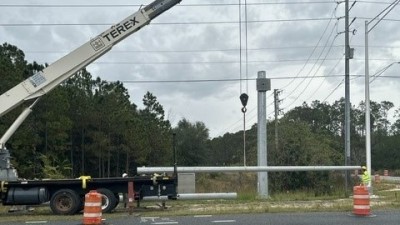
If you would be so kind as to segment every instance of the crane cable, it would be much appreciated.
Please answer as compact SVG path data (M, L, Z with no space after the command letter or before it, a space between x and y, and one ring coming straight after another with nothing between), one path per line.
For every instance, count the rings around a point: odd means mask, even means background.
M242 106L243 106L241 110L243 114L243 163L245 167L246 165L246 117L248 97L247 93L248 91L248 48L247 27L247 0L244 1L245 7L245 43L246 61L245 65L246 75L246 90L247 91L243 92L242 81L242 5L241 0L239 0L239 31L240 53L240 64L239 68L240 72L240 93L242 93L239 98L241 100Z

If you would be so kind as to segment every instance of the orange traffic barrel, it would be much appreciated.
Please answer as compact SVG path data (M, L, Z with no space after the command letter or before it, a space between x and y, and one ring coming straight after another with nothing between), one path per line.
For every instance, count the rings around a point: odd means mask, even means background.
M101 194L94 190L91 190L90 192L85 195L84 209L83 218L83 224L86 225L100 225L102 222L102 198Z
M359 216L367 216L371 215L370 208L370 198L368 188L367 186L354 186L353 189L353 214Z
M375 183L380 183L381 181L380 176L381 175L377 174L375 176Z
M388 175L388 170L384 170L384 176L388 176L389 174Z

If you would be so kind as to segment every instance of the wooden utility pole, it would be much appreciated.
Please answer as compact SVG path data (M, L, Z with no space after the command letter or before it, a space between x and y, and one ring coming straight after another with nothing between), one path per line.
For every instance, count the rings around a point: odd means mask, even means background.
M280 103L279 96L281 92L282 91L278 89L274 89L274 99L275 117L275 149L278 150L279 143L278 134L278 116L280 111L279 106Z

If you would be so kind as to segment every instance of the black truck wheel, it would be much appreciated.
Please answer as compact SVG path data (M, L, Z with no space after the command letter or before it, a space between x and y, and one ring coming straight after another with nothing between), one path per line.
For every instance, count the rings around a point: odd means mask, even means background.
M102 212L104 213L108 213L110 212L117 206L118 202L116 197L113 192L108 189L102 188L96 190L99 192L102 196Z
M81 204L79 196L76 192L70 189L61 189L53 194L50 201L50 207L53 212L53 213L61 215L71 215L76 213L79 209Z

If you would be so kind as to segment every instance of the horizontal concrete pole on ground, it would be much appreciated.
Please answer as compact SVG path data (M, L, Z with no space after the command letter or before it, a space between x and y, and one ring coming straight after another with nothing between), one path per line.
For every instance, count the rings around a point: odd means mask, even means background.
M270 172L305 171L339 171L354 170L361 169L361 166L259 166L261 167L255 166L245 166L247 167L239 166L235 166L231 167L177 167L177 173L199 173L222 172ZM174 167L138 167L136 171L140 174L162 173L165 172L174 172Z

